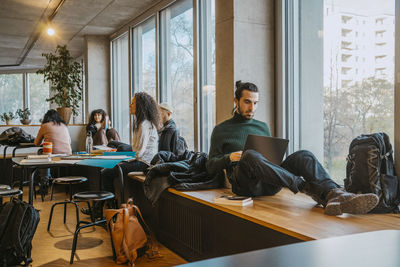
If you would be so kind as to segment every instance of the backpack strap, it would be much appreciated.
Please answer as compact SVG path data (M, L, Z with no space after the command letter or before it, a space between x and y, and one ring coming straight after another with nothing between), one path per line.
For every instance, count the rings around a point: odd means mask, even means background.
M149 247L150 248L146 251L146 255L149 259L162 258L160 257L164 257L160 254L158 245L155 237L153 233L150 229L148 225L146 223L138 207L137 206L132 204L132 205L136 212L139 216L145 227L149 235L148 239Z

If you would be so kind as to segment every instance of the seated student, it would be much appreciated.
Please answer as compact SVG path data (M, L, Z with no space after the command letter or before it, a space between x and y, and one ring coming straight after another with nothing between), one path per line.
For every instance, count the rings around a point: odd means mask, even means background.
M71 146L71 138L67 126L63 120L59 115L56 110L52 109L47 111L43 118L41 126L34 142L35 146L40 146L43 140L46 142L52 142L52 154L66 154L68 155L72 153ZM49 184L50 172L50 168L44 169L39 169L40 177L40 193L43 195L47 194L47 189Z
M182 155L186 151L187 147L186 141L180 136L175 123L171 116L173 112L172 108L169 104L165 103L159 104L161 120L163 127L159 132L159 138L158 151L170 151L177 155Z
M248 134L270 136L270 131L267 124L253 118L258 104L259 94L257 86L251 83L244 83L237 81L234 101L235 108L233 117L221 123L215 127L212 133L209 157L206 165L209 173L215 175L225 169L232 187L232 191L238 195L249 196L274 195L280 191L282 187L286 187L294 193L303 192L309 195L320 204L325 207L325 215L339 215L343 213L361 214L369 212L378 204L379 198L374 194L356 194L345 192L333 181L313 154L308 151L298 151L288 156L280 166L274 164L270 162L255 150L249 150L242 152Z
M110 128L110 124L109 117L103 109L97 109L93 110L90 116L88 125L86 127L86 133L91 132L93 140L93 145L107 145L111 141L120 141L120 137L118 133L114 128Z
M72 153L71 146L71 139L69 134L68 127L59 115L56 110L52 109L47 111L43 118L41 126L34 142L35 145L37 146L41 145L43 140L46 142L52 142L52 153L55 154L68 154L68 155Z
M148 94L144 92L139 92L134 95L131 101L130 108L130 114L136 116L132 140L132 151L136 151L136 158L128 162L124 162L120 164L122 170L125 177L129 172L138 171L143 171L150 166L150 162L154 156L158 151L158 139L159 113L156 101ZM114 179L118 174L118 169L116 167L112 169L108 169L104 171L102 177L104 189L108 191L114 192L114 188L113 183ZM118 190L115 191L119 194Z

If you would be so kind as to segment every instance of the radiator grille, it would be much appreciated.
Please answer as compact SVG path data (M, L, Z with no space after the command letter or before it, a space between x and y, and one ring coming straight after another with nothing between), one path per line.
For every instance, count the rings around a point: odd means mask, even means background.
M162 231L170 236L175 239L183 245L187 247L194 252L198 253L202 253L202 228L203 224L201 215L190 210L190 207L180 204L167 198L159 202L159 226Z

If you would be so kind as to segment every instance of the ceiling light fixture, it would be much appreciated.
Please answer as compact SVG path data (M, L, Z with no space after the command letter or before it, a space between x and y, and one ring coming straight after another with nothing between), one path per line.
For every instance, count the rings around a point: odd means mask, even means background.
M49 36L53 36L55 32L53 28L49 27L47 30L47 33Z

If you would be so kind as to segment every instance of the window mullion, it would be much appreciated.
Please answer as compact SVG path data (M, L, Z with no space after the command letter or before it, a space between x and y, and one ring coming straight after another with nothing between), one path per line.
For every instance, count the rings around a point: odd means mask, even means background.
M23 93L24 91L23 98L23 108L30 108L29 90L29 82L28 73L23 73Z

